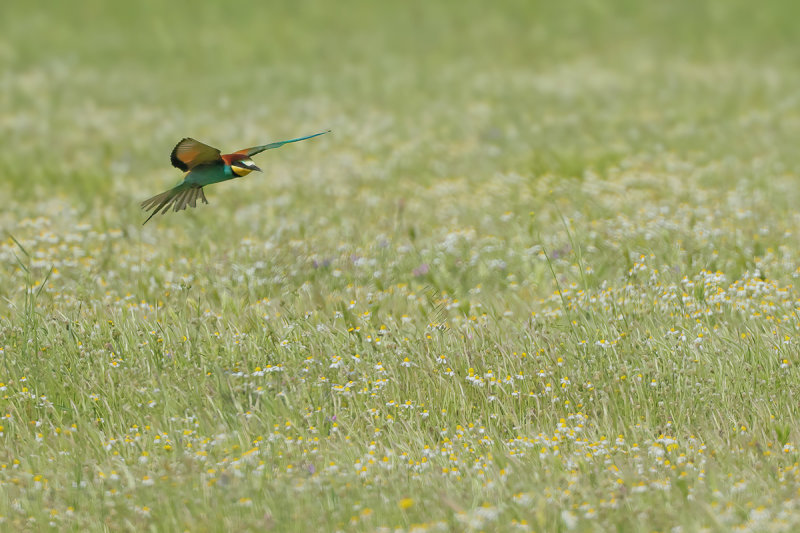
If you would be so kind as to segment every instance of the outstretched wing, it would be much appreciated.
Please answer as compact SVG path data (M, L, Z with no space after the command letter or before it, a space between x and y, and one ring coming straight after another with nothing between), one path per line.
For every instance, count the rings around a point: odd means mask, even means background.
M244 149L234 153L243 154L249 157L269 149L277 148L285 144L301 141L325 134L330 132L330 130L299 138L292 139Z
M188 171L199 165L220 161L221 163L221 153L218 149L211 147L192 138L183 138L175 147L172 152L170 157L172 165L184 171Z

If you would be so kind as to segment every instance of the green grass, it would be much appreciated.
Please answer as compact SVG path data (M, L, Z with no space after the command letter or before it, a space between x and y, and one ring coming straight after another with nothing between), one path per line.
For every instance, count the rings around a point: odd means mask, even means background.
M394 5L374 2L63 2L45 6L11 0L0 9L0 233L0 519L7 530L296 531L599 531L796 530L800 521L800 372L800 293L793 283L800 274L800 198L798 8L794 2L632 2L407 2ZM189 135L227 151L329 129L333 134L256 156L264 174L206 189L211 205L144 221L139 202L179 181L167 158L177 140Z

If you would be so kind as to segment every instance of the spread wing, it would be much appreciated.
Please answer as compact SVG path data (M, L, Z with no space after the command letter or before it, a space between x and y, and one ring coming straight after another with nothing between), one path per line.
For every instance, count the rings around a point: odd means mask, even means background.
M199 165L220 161L221 163L220 150L209 146L194 139L190 138L183 138L175 147L172 152L170 157L172 165L183 171L188 171Z
M327 130L327 131L307 136L268 144L245 149L237 151L236 153L245 155L249 157L269 149L277 148L285 144L306 140L324 134L328 133L332 130Z

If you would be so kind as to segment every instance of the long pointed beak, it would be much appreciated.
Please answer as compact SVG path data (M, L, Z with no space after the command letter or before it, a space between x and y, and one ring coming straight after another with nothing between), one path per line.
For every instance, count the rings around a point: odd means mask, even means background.
M255 171L263 172L261 171L263 170L258 167L254 165L253 165L252 169Z

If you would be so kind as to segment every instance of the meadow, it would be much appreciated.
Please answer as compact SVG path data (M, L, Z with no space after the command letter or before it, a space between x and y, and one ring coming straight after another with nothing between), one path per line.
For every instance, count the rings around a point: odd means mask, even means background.
M0 367L0 530L127 531L796 531L800 526L800 315L800 188L799 4L787 1L559 2L248 2L5 2L0 7ZM172 146L187 135L227 151L327 130L332 134L255 156L264 173L205 189L210 205L145 220L139 202L176 184L182 175L168 163Z

